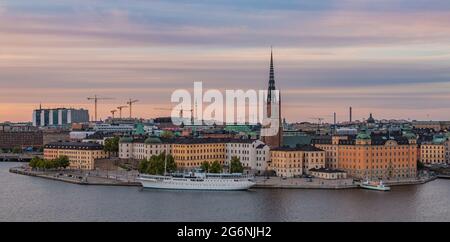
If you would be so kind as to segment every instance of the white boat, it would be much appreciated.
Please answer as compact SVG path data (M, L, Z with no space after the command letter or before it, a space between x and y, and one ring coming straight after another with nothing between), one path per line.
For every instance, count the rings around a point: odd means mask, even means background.
M141 183L144 188L164 189L187 190L213 190L222 191L247 190L256 184L252 179L241 174L228 174L222 173L218 174L198 172L191 172L187 174L175 174L163 176L157 175L148 175L142 174L136 179Z
M378 182L371 182L367 180L367 181L362 182L360 185L361 188L373 190L382 191L390 191L390 187L389 186L385 186L383 182L381 180Z

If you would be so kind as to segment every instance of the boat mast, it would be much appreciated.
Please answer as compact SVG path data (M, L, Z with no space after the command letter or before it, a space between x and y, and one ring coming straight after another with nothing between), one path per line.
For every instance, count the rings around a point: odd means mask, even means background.
M166 146L165 156L164 171L164 176L166 176L167 170L167 148Z

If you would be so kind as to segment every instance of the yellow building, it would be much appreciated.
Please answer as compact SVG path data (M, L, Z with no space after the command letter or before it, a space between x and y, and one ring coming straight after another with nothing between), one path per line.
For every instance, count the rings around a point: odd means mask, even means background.
M275 148L271 150L271 162L269 168L276 172L277 176L286 177L290 177L299 176L305 174L309 174L309 170L315 168L313 169L325 168L325 151L316 147L307 145L293 148L287 147L281 147Z
M447 144L444 142L440 142L436 143L434 142L431 142L427 143L422 143L420 146L420 159L422 163L427 164L442 164L446 163L446 149Z
M175 161L178 167L189 168L200 167L202 163L206 161L210 163L217 161L222 165L224 165L226 157L226 140L219 139L199 138L194 139L182 139L175 141L172 145L172 153Z
M59 142L57 143L51 143L44 146L44 159L50 160L55 159L61 156L68 156L70 163L69 168L72 169L89 170L93 170L95 166L95 159L101 159L108 158L108 153L103 150L103 146L99 144L95 143L75 142Z
M310 170L312 176L313 176L317 178L330 180L341 179L346 179L347 177L347 173L344 171L331 169L325 168L315 169L315 168Z
M387 138L381 135L369 135L365 133L361 133L356 136L343 136L336 138L329 139L328 144L322 144L326 141L317 142L313 141L316 147L322 148L326 145L335 152L327 153L330 155L334 155L333 159L328 158L328 160L336 160L333 166L328 168L339 169L345 171L352 177L362 179L380 179L403 178L411 178L416 177L417 171L417 148L416 137L412 134Z

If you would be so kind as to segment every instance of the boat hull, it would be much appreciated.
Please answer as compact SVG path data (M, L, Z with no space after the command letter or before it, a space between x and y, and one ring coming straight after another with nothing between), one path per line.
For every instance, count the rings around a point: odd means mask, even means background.
M155 189L181 190L201 190L224 191L230 191L247 190L256 184L252 181L246 180L218 179L212 179L194 180L182 178L180 179L174 179L170 178L162 179L140 178L138 180L144 188Z
M372 186L368 185L360 184L360 187L364 189L374 190L379 191L390 191L390 187L384 187Z

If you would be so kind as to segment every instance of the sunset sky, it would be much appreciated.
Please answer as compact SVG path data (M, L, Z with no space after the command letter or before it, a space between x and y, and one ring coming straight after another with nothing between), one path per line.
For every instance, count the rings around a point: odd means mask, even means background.
M311 117L325 117L330 121L333 112L337 112L339 121L348 120L348 107L353 106L355 120L365 118L372 112L375 118L390 118L450 120L450 0L342 0L300 1L228 0L206 1L80 0L0 0L0 121L30 121L32 112L41 102L44 107L78 107L89 108L93 116L93 105L85 98L95 94L116 99L101 101L99 113L102 118L109 116L109 111L133 98L141 100L135 106L136 115L146 118L168 115L169 111L157 109L171 107L170 95L177 88L192 89L194 81L203 81L204 89L267 89L270 49L273 44L276 85L282 92L283 114L289 121L312 121Z

